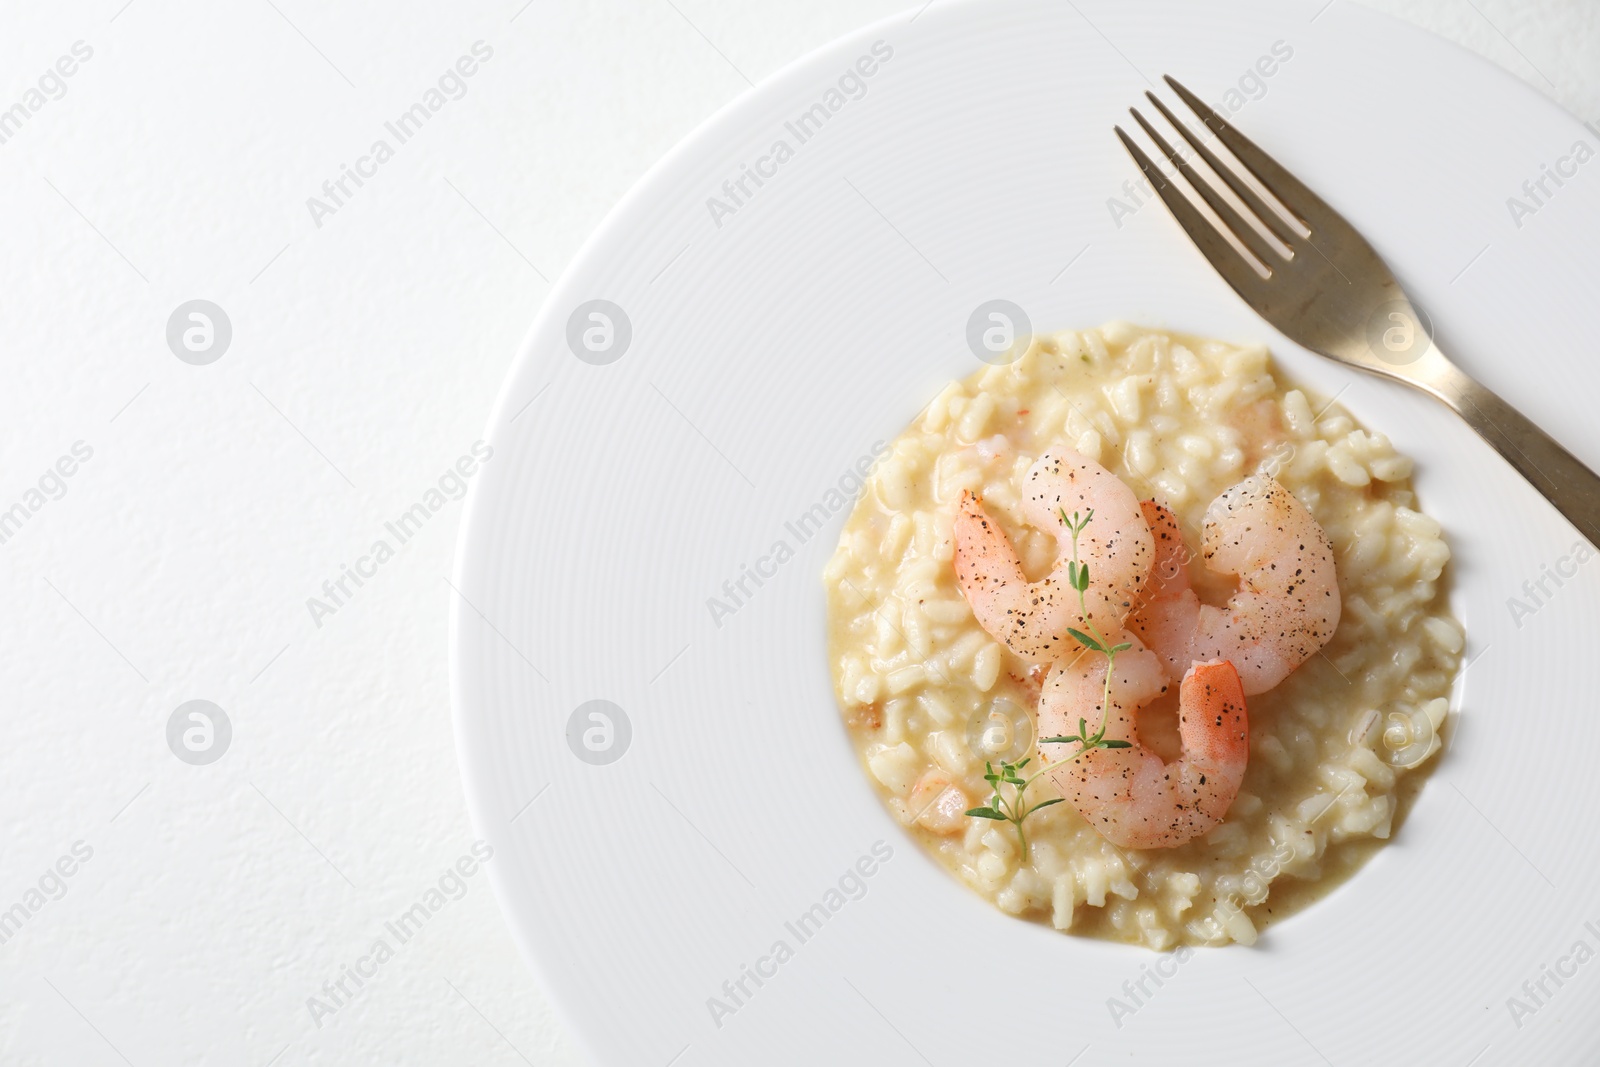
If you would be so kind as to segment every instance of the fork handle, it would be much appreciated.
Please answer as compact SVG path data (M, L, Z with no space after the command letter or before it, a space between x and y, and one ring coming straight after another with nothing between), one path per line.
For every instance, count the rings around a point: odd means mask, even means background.
M1600 546L1600 477L1520 412L1482 384L1451 364L1448 373L1440 375L1433 392L1455 411L1578 529L1592 545Z

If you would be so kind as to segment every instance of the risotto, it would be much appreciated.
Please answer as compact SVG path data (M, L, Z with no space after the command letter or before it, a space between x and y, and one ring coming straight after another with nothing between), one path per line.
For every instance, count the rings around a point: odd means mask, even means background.
M1322 403L1275 377L1266 348L1192 339L1113 322L1099 330L1035 337L1020 357L948 385L891 447L870 476L826 569L830 663L838 701L864 766L894 816L949 871L1007 913L1049 922L1059 930L1166 949L1185 944L1251 943L1266 924L1303 906L1357 869L1391 834L1438 750L1465 638L1440 585L1449 554L1438 524L1418 510L1409 481L1412 463L1334 404ZM965 814L992 799L985 767L1027 759L1037 769L1036 714L1047 665L1021 659L979 626L956 580L952 526L958 500L970 489L1013 543L1029 581L1049 573L1056 560L1056 537L1024 523L1020 509L1022 476L1046 448L1065 447L1106 467L1139 496L1167 506L1193 546L1210 502L1253 473L1271 475L1309 510L1332 544L1343 611L1331 641L1273 689L1248 698L1248 766L1223 821L1174 848L1138 849L1113 846L1067 802L1040 808L1025 819L1026 855L1013 825ZM1176 701L1162 699L1138 713L1138 742L1167 761L1179 757ZM1235 584L1194 564L1187 571L1203 601L1220 605ZM1060 796L1048 776L1028 787L1030 805Z

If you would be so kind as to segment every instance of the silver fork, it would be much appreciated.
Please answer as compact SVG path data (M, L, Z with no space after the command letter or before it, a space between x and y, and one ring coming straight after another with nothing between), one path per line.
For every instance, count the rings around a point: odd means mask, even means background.
M1593 543L1600 546L1600 477L1505 401L1459 369L1438 350L1413 305L1377 253L1348 221L1170 75L1165 81L1255 179L1301 224L1297 231L1152 92L1145 95L1281 247L1268 240L1135 109L1129 109L1137 122L1239 242L1267 272L1265 278L1118 125L1116 134L1184 230L1215 269L1258 314L1300 345L1337 361L1403 382L1431 394L1456 412Z

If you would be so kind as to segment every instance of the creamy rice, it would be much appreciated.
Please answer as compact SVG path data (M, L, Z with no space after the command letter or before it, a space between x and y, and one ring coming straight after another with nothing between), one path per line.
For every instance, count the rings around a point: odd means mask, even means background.
M1264 925L1303 905L1356 869L1391 833L1437 751L1465 638L1439 583L1450 554L1437 523L1416 509L1409 461L1335 405L1325 405L1275 378L1266 349L1184 338L1114 322L1098 330L1034 338L1023 356L948 385L893 445L870 477L826 569L831 665L839 704L865 767L896 817L951 872L1008 913L1042 919L1062 930L1165 949L1181 944L1251 943ZM964 488L976 491L1016 545L1030 580L1050 571L1055 539L1021 523L1017 486L1034 459L1052 444L1064 444L1108 467L1143 499L1153 497L1175 511L1195 552L1204 511L1215 495L1257 470L1266 469L1308 507L1334 544L1344 614L1331 643L1274 690L1249 699L1250 759L1243 785L1225 820L1207 834L1173 849L1138 851L1113 847L1065 803L1039 811L1025 822L1032 855L1024 864L1012 826L958 814L988 801L983 762L1005 748L1004 717L1017 723L1009 758L1036 754L1030 730L1044 669L1018 658L979 628L955 582L951 529L954 506ZM1174 710L1159 703L1140 714L1140 737L1167 759L1178 756ZM941 772L961 794L930 806L912 787L927 772ZM1232 590L1196 561L1189 571L1202 598L1219 604ZM1033 803L1058 795L1044 777L1028 791Z

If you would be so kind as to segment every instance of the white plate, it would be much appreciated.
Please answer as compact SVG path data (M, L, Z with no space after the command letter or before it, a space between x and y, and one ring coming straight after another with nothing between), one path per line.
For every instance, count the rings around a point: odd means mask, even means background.
M1600 240L1600 161L1589 162L1517 228L1505 201L1592 133L1507 76L1432 37L1346 4L1008 1L935 4L827 47L744 96L682 144L627 196L553 291L525 343L489 426L496 457L476 483L457 564L452 640L458 740L477 828L497 849L491 872L514 934L583 1043L602 1064L1053 1063L1153 1063L1468 1063L1579 1063L1600 1059L1600 961L1587 961L1537 1004L1521 988L1583 941L1600 950L1600 858L1587 839L1599 814L1594 637L1600 566L1585 564L1532 616L1514 619L1507 605L1578 542L1577 534L1447 412L1418 395L1318 360L1269 330L1212 274L1159 204L1114 223L1108 204L1135 172L1110 132L1154 77L1171 71L1216 103L1279 41L1292 51L1235 120L1365 231L1438 323L1442 348L1597 465L1594 263ZM820 573L845 512L804 542L787 527L879 441L892 438L945 381L977 367L963 337L973 307L996 296L1020 303L1038 329L1094 326L1112 317L1271 346L1280 363L1419 459L1418 492L1452 537L1456 599L1475 662L1459 695L1460 729L1397 839L1343 888L1246 949L1198 951L1129 1016L1114 1020L1108 1002L1158 958L1146 951L1062 935L1000 914L941 870L890 820L859 769L830 694ZM614 701L632 725L627 753L609 766L584 763L567 744L568 717L590 700ZM614 363L591 366L568 349L568 316L596 298L625 308L632 340ZM894 855L804 944L787 927L880 840ZM805 144L788 127L879 41L893 53ZM714 621L706 603L781 540L795 553L733 615ZM706 203L781 138L795 153L717 225ZM714 1020L707 1002L782 939L794 952L731 1015Z

